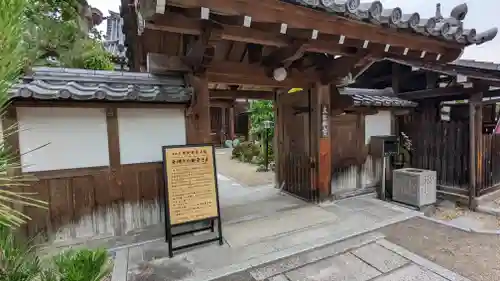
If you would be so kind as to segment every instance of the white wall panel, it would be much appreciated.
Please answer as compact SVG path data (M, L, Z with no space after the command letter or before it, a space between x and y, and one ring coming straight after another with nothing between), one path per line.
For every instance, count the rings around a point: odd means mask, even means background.
M365 118L365 143L368 144L371 136L384 135L392 135L391 129L391 125L392 113L387 110L383 111L379 111L377 114L371 115L367 115Z
M105 109L84 108L36 107L21 107L17 109L18 121L20 129L19 140L23 172L29 172L92 167L109 165L108 144Z
M179 145L186 144L186 127L184 113L184 109L174 108L157 109L145 108L120 108L118 111L118 120L121 164L145 163L162 161L161 147L164 145Z

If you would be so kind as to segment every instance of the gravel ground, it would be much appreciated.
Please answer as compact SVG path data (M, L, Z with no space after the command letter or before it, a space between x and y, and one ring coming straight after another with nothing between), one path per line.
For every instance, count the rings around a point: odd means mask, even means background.
M237 182L247 187L268 185L274 183L275 175L273 172L257 172L257 166L252 164L246 163L231 159L231 149L216 149L216 156L217 172L225 176L233 179Z
M414 218L382 228L378 230L386 235L386 239L436 263L446 268L456 272L472 280L483 281L496 281L500 280L500 236L494 235L473 233L462 231L458 229L421 218Z

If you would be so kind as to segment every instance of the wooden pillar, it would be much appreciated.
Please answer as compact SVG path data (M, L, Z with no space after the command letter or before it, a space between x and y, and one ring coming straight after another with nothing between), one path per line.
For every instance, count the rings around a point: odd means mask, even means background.
M284 93L280 90L276 90L274 96L274 107L273 105L275 120L274 130L275 140L274 152L275 158L275 166L276 184L276 188L281 188L282 183L285 181L284 174L284 156L285 151L284 146L284 131L283 114L282 99L281 97Z
M235 138L235 113L234 109L235 103L234 100L231 104L231 105L229 108L229 126L228 131L229 129L228 136L230 140L231 138L231 140Z
M8 155L12 157L9 161L10 167L7 167L6 171L7 177L22 177L21 158L19 142L19 129L17 111L16 107L11 104L7 106L3 115L2 116L2 135L4 146L7 148L10 155ZM18 203L12 203L12 207L18 212L25 213L25 209L23 205ZM15 192L26 192L23 187L20 186L10 187L10 191ZM25 223L25 225L21 226L21 232L23 235L28 234L28 227Z
M471 209L475 209L475 199L483 185L482 172L482 161L483 153L482 138L483 108L482 103L483 93L479 92L471 96L469 100L469 146L470 150L469 177L469 206Z
M316 163L317 175L317 186L321 200L331 195L332 163L331 134L330 123L331 113L330 98L331 92L330 85L324 85L320 83L316 83L312 91L311 105L312 113L311 119L312 130L311 147L313 151L317 151L317 159Z
M220 107L221 113L221 125L220 132L218 132L220 136L219 138L221 143L222 147L224 147L224 145L228 131L228 125L226 119L228 108L225 104Z
M189 76L190 82L194 90L194 95L191 102L191 106L187 109L186 114L188 134L187 139L188 144L198 144L211 143L211 130L210 107L210 102L208 84L208 82L205 74L201 74L196 76L192 75Z

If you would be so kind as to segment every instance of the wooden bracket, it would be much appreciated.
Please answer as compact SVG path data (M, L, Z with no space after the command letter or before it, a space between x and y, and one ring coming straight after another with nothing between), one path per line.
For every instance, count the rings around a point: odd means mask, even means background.
M283 67L287 68L295 61L303 57L307 47L307 41L301 40L295 40L289 46L276 49L270 54L265 57L262 62L263 65L269 67L273 68L278 67Z
M186 55L183 59L183 63L190 67L194 73L199 73L204 72L206 67L211 63L215 54L215 43L219 41L222 28L217 24L213 22L205 19L202 23L202 31L200 36L191 46L187 51Z

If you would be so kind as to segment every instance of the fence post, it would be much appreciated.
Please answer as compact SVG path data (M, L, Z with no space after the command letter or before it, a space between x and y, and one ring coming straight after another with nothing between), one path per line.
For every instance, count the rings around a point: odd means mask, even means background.
M482 108L482 103L483 93L479 92L472 95L469 100L469 136L470 156L469 171L470 175L469 180L469 209L475 209L476 205L475 199L482 184L482 178L480 177L482 169L482 144L481 140L482 134L482 117L483 113Z

